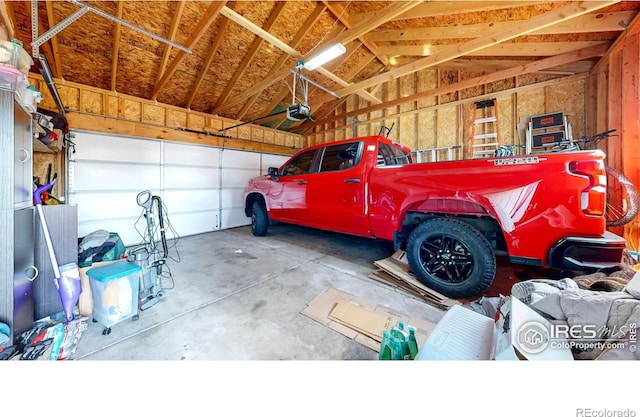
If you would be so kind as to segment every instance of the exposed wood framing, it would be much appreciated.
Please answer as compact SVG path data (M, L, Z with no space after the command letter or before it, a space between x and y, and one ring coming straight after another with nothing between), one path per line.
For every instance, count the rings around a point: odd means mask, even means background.
M191 49L198 42L205 32L214 21L220 12L225 6L225 2L212 2L206 12L193 31L186 43L186 48ZM170 78L175 72L186 56L186 52L181 50L176 55L168 68L156 84L151 94L151 100L155 100L162 89L166 84Z
M489 34L452 47L434 55L420 59L411 64L403 66L354 84L337 91L339 95L344 96L395 78L415 72L480 50L541 29L602 8L619 2L618 1L592 1L576 3L571 3L558 9L533 17L527 21L513 24Z
M116 80L118 65L118 59L120 43L121 30L122 26L119 22L115 22L115 28L113 42L112 60L111 77L111 90L114 91L116 90ZM123 10L124 6L124 1L118 2L116 15L117 19L122 19Z
M185 5L185 0L180 0L176 2L176 8L173 14L170 31L169 32L168 39L173 42L175 38L184 9ZM156 83L161 79L165 71L167 63L170 57L171 45L165 43L164 47L161 62L156 80L155 79Z

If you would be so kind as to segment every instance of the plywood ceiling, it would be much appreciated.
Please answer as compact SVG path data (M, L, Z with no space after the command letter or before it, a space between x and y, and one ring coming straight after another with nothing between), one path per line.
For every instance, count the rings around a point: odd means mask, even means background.
M18 38L31 53L31 40L54 34L38 48L46 57L55 79L70 81L194 110L258 124L268 123L283 130L303 132L302 128L280 115L267 117L292 105L293 70L299 60L307 59L330 44L341 41L348 49L343 56L314 71L302 70L303 75L324 88L310 85L308 100L313 116L326 114L347 97L356 94L369 105L380 105L378 90L386 81L428 68L473 69L489 73L545 60L541 70L567 75L586 72L622 33L640 9L640 2L600 1L334 1L295 1L37 1L37 20L32 17L33 3L29 0L4 2ZM323 88L339 94L340 100L326 92ZM35 23L38 33L31 33ZM549 57L559 57L555 64Z

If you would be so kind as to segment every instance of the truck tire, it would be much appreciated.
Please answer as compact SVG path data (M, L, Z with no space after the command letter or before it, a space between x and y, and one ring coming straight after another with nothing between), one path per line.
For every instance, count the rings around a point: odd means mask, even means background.
M269 225L268 213L267 213L265 205L262 201L254 201L252 205L251 224L251 231L254 236L265 236Z
M496 266L496 259L489 241L477 230L464 222L455 219L441 218L434 218L422 222L410 234L406 245L407 259L412 271L420 282L432 289L448 297L455 299L461 299L479 296L491 285L495 276Z

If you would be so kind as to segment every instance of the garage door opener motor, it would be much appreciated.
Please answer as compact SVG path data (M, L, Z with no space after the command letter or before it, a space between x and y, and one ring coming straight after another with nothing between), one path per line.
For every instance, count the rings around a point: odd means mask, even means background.
M137 204L145 209L143 214L146 220L146 229L143 237L144 241L143 246L133 249L128 256L128 260L137 264L142 268L139 289L139 310L145 310L158 303L160 299L164 296L164 292L161 281L162 277L162 271L168 256L168 249L165 231L163 209L163 205L160 197L152 195L150 191L142 191L137 196ZM158 249L158 243L156 236L159 229L160 241L163 250Z

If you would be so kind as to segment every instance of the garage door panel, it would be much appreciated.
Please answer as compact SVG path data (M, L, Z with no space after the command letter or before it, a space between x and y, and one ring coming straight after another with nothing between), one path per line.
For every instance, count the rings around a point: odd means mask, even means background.
M163 201L167 211L170 215L191 212L195 210L217 210L219 206L219 190L214 189L212 190L184 190L180 191L176 190L165 191Z
M171 164L197 166L211 166L216 167L219 165L220 151L218 148L206 147L195 145L172 143L165 143L164 160L165 164Z
M125 219L137 218L140 214L142 208L138 205L136 200L137 192L115 192L111 193L83 193L75 196L73 204L77 204L78 215L79 221L98 221L101 219L112 219L116 218Z
M185 236L208 232L219 230L219 210L213 210L211 211L205 211L194 213L181 213L171 214L169 218L170 224L178 235L179 236ZM166 231L167 238L173 238L173 232Z
M247 184L249 179L260 175L259 170L255 169L223 168L221 186L224 188L240 188L244 189Z
M225 209L232 208L244 208L244 189L222 189L221 192L221 208Z
M74 131L74 136L75 150L74 159L81 160L111 161L140 163L159 164L161 152L161 143L157 141L145 140L123 137Z
M180 166L165 166L164 171L164 186L169 189L202 188L211 188L218 187L219 183L219 168L192 167Z
M228 208L224 208L221 210L222 224L222 229L244 226L251 224L251 219L247 217L244 213L237 210L232 209Z
M254 152L240 151L225 149L221 154L221 166L225 168L245 168L254 169L260 166L260 154Z
M73 168L74 174L72 191L77 192L82 191L94 191L143 190L151 188L160 188L160 167L151 165L141 165L109 163L77 162L73 162Z
M289 158L281 155L263 154L262 156L261 173L266 174L269 167L274 167L278 168L284 164Z

